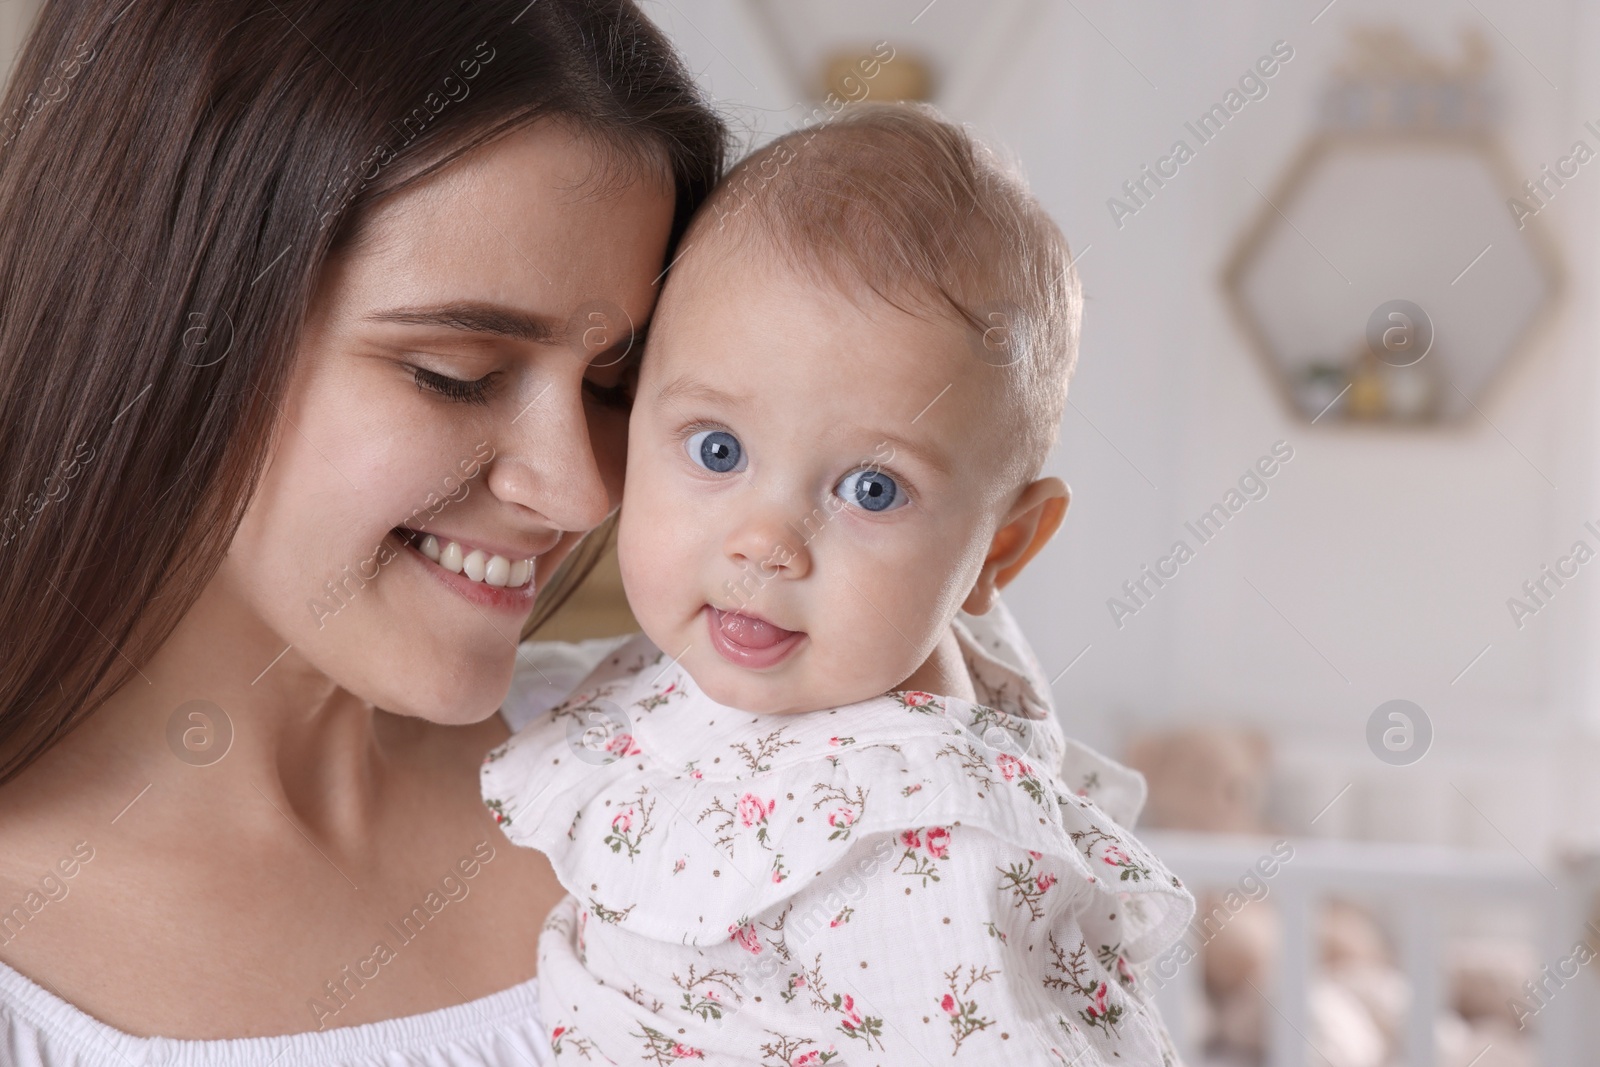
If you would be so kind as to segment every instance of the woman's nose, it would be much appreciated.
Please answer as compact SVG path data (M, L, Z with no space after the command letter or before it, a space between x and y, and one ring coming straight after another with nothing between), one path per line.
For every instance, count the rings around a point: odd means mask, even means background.
M790 520L771 510L763 510L744 515L733 524L725 541L724 550L728 558L738 566L748 565L766 578L801 579L810 572L812 565L809 538Z
M610 433L625 437L625 425L612 425L617 420L596 420L592 426L583 401L581 377L540 385L541 392L504 426L494 442L497 452L488 469L487 488L497 499L525 507L547 525L566 531L587 531L599 525L613 508L621 486L620 462L606 464L617 470L603 469L598 455L621 455L622 445L591 441L591 433Z

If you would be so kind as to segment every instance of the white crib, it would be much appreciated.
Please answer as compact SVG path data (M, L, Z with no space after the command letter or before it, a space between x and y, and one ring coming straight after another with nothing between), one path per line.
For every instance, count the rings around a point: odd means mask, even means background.
M1539 868L1517 854L1424 846L1290 838L1295 853L1267 882L1282 923L1282 952L1273 989L1262 990L1269 1003L1268 1067L1319 1067L1323 1061L1310 1044L1307 1004L1312 974L1317 962L1313 905L1336 894L1383 896L1403 920L1396 924L1406 934L1398 951L1413 994L1406 1030L1406 1067L1435 1067L1434 1025L1445 995L1441 974L1439 914L1445 902L1492 901L1530 910L1538 916L1540 961L1553 962L1568 956L1584 933L1588 904L1600 879L1600 862L1594 857L1575 857ZM1147 831L1139 836L1194 891L1233 887L1281 839ZM1600 1061L1600 1055L1585 1052L1585 1024L1600 1003L1600 982L1595 974L1580 973L1543 1006L1534 1023L1543 1067L1586 1067ZM1156 990L1157 1003L1185 1061L1196 1062L1200 1036L1191 1008L1200 996L1201 964L1196 959ZM1600 970L1600 960L1582 970Z

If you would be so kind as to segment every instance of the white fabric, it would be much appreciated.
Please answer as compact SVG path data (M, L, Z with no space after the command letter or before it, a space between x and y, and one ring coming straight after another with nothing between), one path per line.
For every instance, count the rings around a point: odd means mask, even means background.
M1136 968L1178 940L1194 911L1193 897L1127 830L1145 799L1140 775L1062 736L1041 671L1003 606L984 616L960 616L954 629L981 703L903 692L802 715L759 716L718 705L643 635L615 649L569 698L491 753L483 768L483 795L511 841L545 851L570 895L552 912L540 941L541 998L558 1063L663 1063L682 1058L729 1064L918 1063L962 1056L976 1062L1146 1067L1177 1062L1164 1029L1137 980Z
M273 1037L201 1041L135 1037L109 1027L51 993L5 964L0 962L0 1064L4 1067L321 1067L539 1067L550 1060L550 1048L540 1017L536 979L464 1004L371 1024ZM558 702L615 646L628 637L569 643L528 641L520 647L515 676L501 713L514 731Z

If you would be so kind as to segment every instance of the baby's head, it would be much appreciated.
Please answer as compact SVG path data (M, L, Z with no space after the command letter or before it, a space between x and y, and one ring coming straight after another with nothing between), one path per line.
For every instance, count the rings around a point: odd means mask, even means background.
M799 130L768 145L733 170L689 228L650 328L631 424L618 554L629 603L646 633L717 702L755 712L795 712L851 703L898 688L921 669L960 609L978 614L1052 535L1066 510L1066 486L1038 473L1055 440L1075 359L1081 296L1065 240L1020 179L966 134L925 107L863 104L823 127Z

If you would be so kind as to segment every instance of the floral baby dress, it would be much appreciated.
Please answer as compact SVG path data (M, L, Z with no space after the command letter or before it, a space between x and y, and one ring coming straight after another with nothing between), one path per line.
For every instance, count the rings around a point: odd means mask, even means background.
M754 715L714 703L642 634L607 657L568 700L490 753L481 772L484 799L512 842L546 852L569 895L548 918L539 945L541 1008L560 1064L672 1064L682 1060L791 1067L945 1062L1144 1067L1178 1062L1159 1018L1139 983L1138 966L1178 940L1195 910L1192 895L1126 830L1145 800L1142 776L1062 736L1037 665L1002 607L984 616L959 615L954 628L981 703L904 690L839 708L795 715Z

